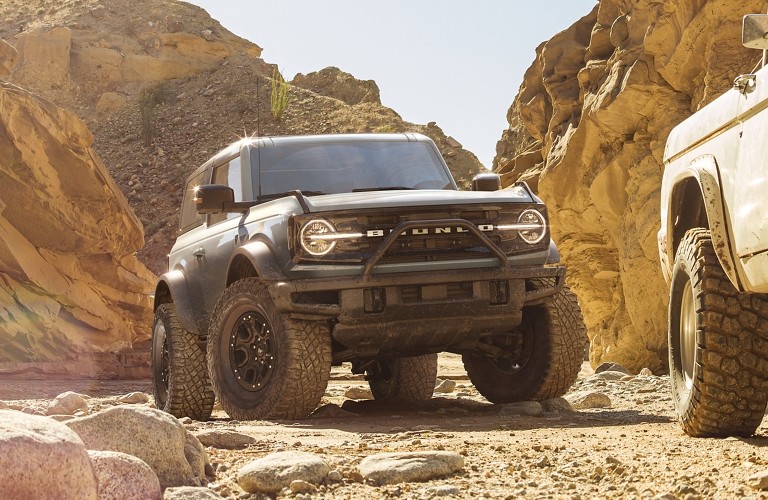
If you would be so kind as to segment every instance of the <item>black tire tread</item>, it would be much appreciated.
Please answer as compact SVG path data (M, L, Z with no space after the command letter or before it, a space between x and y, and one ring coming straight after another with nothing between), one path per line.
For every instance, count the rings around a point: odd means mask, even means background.
M418 356L398 358L390 360L393 376L391 380L386 381L374 379L369 379L369 386L375 400L420 401L429 400L433 395L437 377L438 354L427 354Z
M240 420L254 420L267 418L284 419L303 419L315 410L325 392L330 375L331 361L331 340L328 326L321 322L290 319L280 315L266 289L258 278L245 278L234 283L227 288L218 301L213 311L209 336L207 359L213 386L223 408L232 418ZM282 351L286 356L279 364L279 370L272 376L278 379L278 385L271 390L263 403L254 408L244 408L223 395L224 382L220 380L216 366L220 357L217 325L223 324L227 312L226 305L235 297L244 294L250 295L256 303L261 304L274 330L282 327L284 347Z
M516 374L506 374L495 370L490 360L478 355L468 354L463 355L464 366L470 379L480 394L490 401L496 403L509 403L531 400L542 401L564 395L577 378L583 361L587 331L576 296L566 284L562 290L540 305L530 306L524 311L538 322L541 328L535 335L548 337L536 343L537 349L533 354L537 359ZM545 281L533 280L534 287L544 287Z
M164 321L166 329L166 338L169 345L170 369L166 400L163 406L158 405L160 409L178 418L187 417L201 421L209 420L215 401L215 396L208 372L205 353L202 349L197 335L187 331L183 328L178 320L175 307L171 302L159 305L156 311L156 321ZM158 401L158 389L153 383L155 400Z
M676 261L682 259L690 265L691 284L693 289L697 315L697 365L694 369L693 385L688 403L678 407L678 415L683 431L692 436L751 436L762 421L768 399L768 302L768 294L741 293L733 286L723 270L715 252L708 229L695 228L687 232L678 248ZM673 380L673 398L678 397ZM670 355L670 369L675 369Z

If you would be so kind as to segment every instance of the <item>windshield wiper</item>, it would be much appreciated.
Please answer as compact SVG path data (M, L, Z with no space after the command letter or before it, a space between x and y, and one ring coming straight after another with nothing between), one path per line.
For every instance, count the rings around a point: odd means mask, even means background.
M411 187L399 186L389 186L385 187L375 187L357 188L352 190L352 192L365 192L375 191L398 190L411 190L415 189Z

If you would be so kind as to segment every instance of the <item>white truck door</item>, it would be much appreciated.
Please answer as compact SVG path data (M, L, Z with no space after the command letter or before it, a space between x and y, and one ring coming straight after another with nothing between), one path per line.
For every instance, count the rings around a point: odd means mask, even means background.
M732 196L726 195L726 203L730 205L735 250L744 267L746 286L753 291L768 291L768 139L768 67L753 75L745 75L736 79L742 94L739 107L739 115L741 134L737 164L733 173Z

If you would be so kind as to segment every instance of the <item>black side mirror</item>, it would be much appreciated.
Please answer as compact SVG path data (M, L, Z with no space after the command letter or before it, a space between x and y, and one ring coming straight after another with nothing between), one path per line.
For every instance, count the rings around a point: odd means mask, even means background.
M499 175L494 173L482 173L475 176L472 181L472 191L496 191L501 189L501 179Z
M214 214L224 212L227 207L231 206L234 202L234 192L231 187L224 185L201 185L196 188L195 197L195 203L198 214Z

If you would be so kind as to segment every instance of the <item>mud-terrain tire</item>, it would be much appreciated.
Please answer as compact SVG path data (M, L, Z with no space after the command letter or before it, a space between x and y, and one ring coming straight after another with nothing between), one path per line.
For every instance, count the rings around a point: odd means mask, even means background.
M507 403L534 400L542 401L564 395L576 379L583 361L586 329L576 295L565 285L562 290L540 305L524 307L521 325L515 329L517 342L512 337L498 336L490 339L491 343L506 350L510 355L496 359L479 354L467 353L462 356L464 366L472 383L485 398L494 403Z
M432 397L436 383L438 354L426 354L421 356L384 359L377 361L372 369L366 371L366 375L372 394L376 400L419 401L427 400Z
M286 419L299 419L307 417L318 405L325 391L330 374L331 362L331 340L328 326L321 322L293 320L280 315L266 289L257 278L245 278L230 285L224 292L214 308L210 328L207 354L209 370L214 389L224 410L234 419L251 420L267 418Z
M708 230L697 228L687 232L677 249L671 282L669 314L669 361L673 400L682 429L690 436L751 436L762 421L768 398L768 296L764 294L748 294L738 292L726 276L716 255Z
M208 420L213 409L215 397L208 373L205 353L198 336L183 329L177 318L175 307L172 303L163 303L155 311L151 352L151 365L153 377L153 394L157 408L173 415L178 418L187 417L202 421Z

